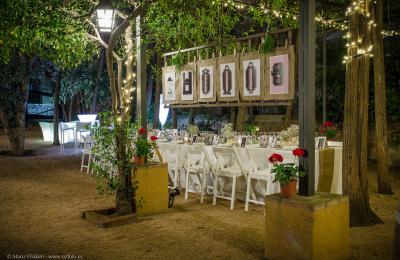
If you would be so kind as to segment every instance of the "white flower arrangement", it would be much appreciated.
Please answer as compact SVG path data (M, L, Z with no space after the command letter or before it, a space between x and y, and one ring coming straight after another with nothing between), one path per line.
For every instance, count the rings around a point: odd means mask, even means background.
M299 135L299 126L297 125L291 125L291 126L281 132L280 135L283 141L290 141L294 138L298 137Z
M233 136L233 127L232 123L228 123L224 125L221 130L221 136L227 138L232 138Z
M199 133L199 129L197 125L189 124L187 128L187 131L192 135L197 135Z

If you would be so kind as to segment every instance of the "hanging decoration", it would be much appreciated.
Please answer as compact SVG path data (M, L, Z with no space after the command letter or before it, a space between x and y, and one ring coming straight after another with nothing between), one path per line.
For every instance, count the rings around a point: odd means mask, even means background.
M215 58L210 59L197 61L198 81L198 102L211 102L216 100L216 88L215 90L216 82L216 69L217 65Z
M239 98L239 87L237 83L238 82L239 68L239 54L234 54L232 55L224 56L218 58L218 67L217 65L218 70L216 74L217 75L216 79L216 83L218 96L218 101L237 101Z
M241 83L240 94L240 98L244 100L251 100L262 99L263 95L264 95L263 90L260 86L264 86L264 70L265 56L260 54L257 52L254 52L241 55L241 79L239 82Z

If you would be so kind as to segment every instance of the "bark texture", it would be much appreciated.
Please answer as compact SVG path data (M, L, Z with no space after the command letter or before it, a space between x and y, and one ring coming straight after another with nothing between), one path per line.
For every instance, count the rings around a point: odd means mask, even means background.
M374 31L373 37L374 51L374 87L375 109L375 127L376 147L378 178L378 193L383 194L393 194L391 187L388 164L388 145L387 138L388 140L387 124L386 101L386 86L385 77L384 54L383 41L381 32L383 25L383 0L377 0L374 12L377 25Z
M157 129L158 128L160 107L160 98L162 81L162 77L160 73L157 73L156 77L155 88L155 95L154 112L153 125L153 129ZM156 60L157 64L157 72L161 71L162 64L162 60L160 56L158 54Z
M54 94L53 105L54 103L53 116L53 145L60 145L59 137L58 133L59 113L59 103L61 86L62 74L61 70L60 72L57 73L55 85Z
M369 55L357 55L357 48L349 47L347 55L353 58L346 64L346 78L345 101L343 135L343 183L344 193L349 195L350 207L350 226L360 226L372 224L381 222L375 213L371 210L369 202L368 183L367 175L368 173L367 155L368 119L368 104L369 82L370 59ZM363 42L358 47L367 49L370 44L371 29L367 22L357 11L350 17L350 29L351 41L356 41L363 38ZM366 8L370 8L368 3Z

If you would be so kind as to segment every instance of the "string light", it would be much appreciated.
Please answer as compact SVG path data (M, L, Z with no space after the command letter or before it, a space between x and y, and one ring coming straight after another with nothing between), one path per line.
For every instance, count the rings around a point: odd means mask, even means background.
M373 46L372 44L367 47L363 46L363 38L352 39L350 31L348 31L343 38L347 40L346 46L348 49L348 53L356 53L353 55L345 55L343 58L343 63L345 64L349 62L354 58L361 56L373 57L372 50L373 52ZM368 19L368 30L370 30L372 26L376 27L376 24L374 20L370 18L370 14L364 3L365 0L361 0L357 1L353 1L346 11L346 16L350 16L356 13L361 15Z

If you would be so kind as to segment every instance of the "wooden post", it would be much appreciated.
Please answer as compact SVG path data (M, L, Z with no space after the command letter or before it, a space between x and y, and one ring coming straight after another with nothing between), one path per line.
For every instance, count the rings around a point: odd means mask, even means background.
M142 41L140 34L141 34L141 26L143 22L143 14L136 17L136 33L137 63L136 70L137 68L137 94L136 113L136 117L139 121L141 127L147 129L147 87L146 89L147 83L146 56L145 50L146 46Z
M322 63L323 71L323 87L322 91L323 101L323 122L326 122L327 118L326 117L326 30L324 25L323 27L323 42L322 46L323 50L323 65Z
M301 168L309 173L304 177L300 178L299 189L299 195L312 196L315 192L315 1L311 0L300 0L300 20L299 61L299 135L300 147L304 148L307 152L305 157L301 157L299 161L300 168Z
M173 129L177 129L177 116L176 109L174 108L171 109L172 115L172 127Z

